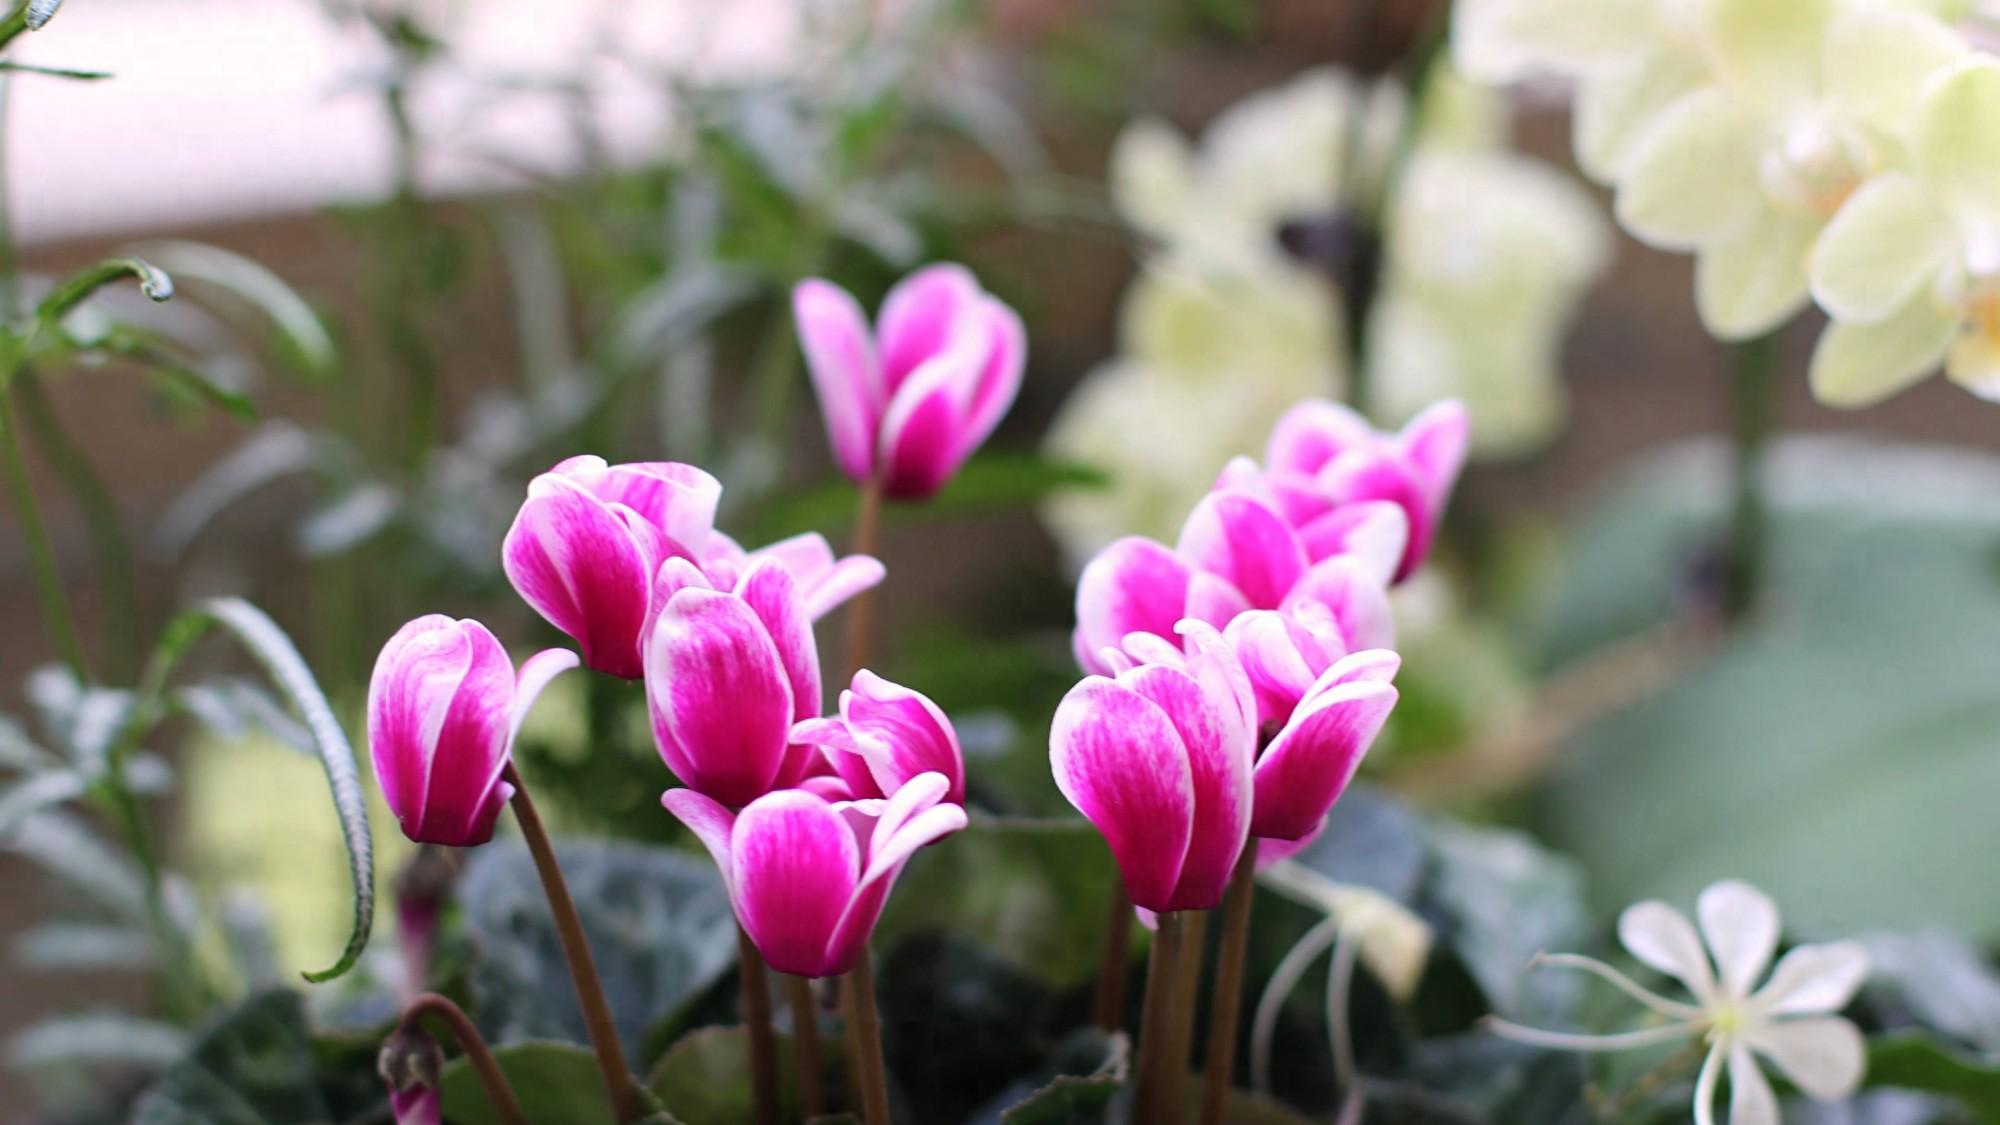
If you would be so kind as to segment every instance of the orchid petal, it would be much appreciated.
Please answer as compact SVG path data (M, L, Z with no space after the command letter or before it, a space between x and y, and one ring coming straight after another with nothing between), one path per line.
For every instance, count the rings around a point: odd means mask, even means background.
M1808 285L1807 261L1823 225L1816 216L1794 214L1771 207L1762 207L1744 228L1701 249L1696 262L1696 306L1703 325L1719 339L1734 341L1765 334L1791 318L1806 304Z
M1619 223L1647 244L1666 249L1690 250L1733 233L1750 221L1762 199L1758 169L1761 119L1754 107L1722 89L1712 87L1687 96L1664 113L1633 150L1617 192L1616 207Z
M1875 324L1891 317L1933 283L1956 249L1956 234L1942 205L1915 177L1903 172L1889 172L1871 178L1843 205L1813 246L1810 269L1813 298L1836 320Z
M1927 293L1920 293L1890 319L1872 324L1833 322L1823 331L1810 361L1809 380L1815 398L1828 406L1854 408L1871 405L1911 385L1940 367L1959 329L1958 317L1940 309Z

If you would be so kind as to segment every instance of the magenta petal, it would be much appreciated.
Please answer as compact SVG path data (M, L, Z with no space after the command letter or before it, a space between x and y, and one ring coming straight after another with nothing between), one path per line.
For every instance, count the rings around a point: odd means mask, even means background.
M1170 900L1155 909L1208 909L1219 904L1247 836L1251 811L1250 773L1254 742L1241 714L1231 714L1217 705L1219 701L1187 672L1151 664L1121 675L1118 684L1150 701L1168 717L1186 754L1193 804L1188 846Z
M1313 475L1332 459L1351 450L1372 448L1378 440L1378 433L1363 417L1345 405L1326 400L1311 400L1292 407L1275 425L1267 450L1267 466L1281 472Z
M1138 632L1172 638L1175 626L1188 610L1190 568L1172 549L1149 539L1128 536L1105 547L1084 568L1077 583L1075 647L1080 664L1090 673L1107 672L1099 654L1106 648L1119 648L1128 634Z
M1122 684L1092 676L1072 688L1056 710L1051 731L1051 762L1056 783L1065 796L1103 835L1118 864L1129 895L1135 903L1156 910L1171 910L1174 888L1188 850L1195 807L1194 784L1186 750L1173 723L1157 705Z
M883 834L878 827L867 870L830 943L827 958L833 972L846 972L858 961L898 876L911 857L920 849L966 827L967 819L964 809L951 803L924 809L892 834Z
M1224 634L1240 659L1255 692L1260 724L1284 723L1320 674L1346 652L1337 635L1321 636L1293 616L1275 611L1255 611L1243 614L1230 623Z
M1394 577L1395 582L1406 580L1427 556L1436 526L1435 511L1423 483L1416 475L1414 467L1400 459L1374 451L1356 451L1336 459L1323 468L1318 479L1319 487L1338 502L1391 501L1402 507L1408 519L1409 539Z
M387 797L407 836L415 841L471 847L488 841L498 811L494 783L507 761L514 680L513 664L492 634L477 622L431 617L412 622L392 640L377 667L378 698L371 685L371 739ZM382 771L385 746L392 759Z
M1018 396L1025 368L1027 341L1025 329L1019 316L1010 308L996 299L987 296L981 300L977 316L988 326L989 350L965 409L959 437L961 447L954 458L961 463L989 437Z
M676 594L660 615L646 647L646 681L656 737L666 763L686 785L728 806L742 806L767 792L783 764L794 714L791 685L777 647L758 614L740 597L691 587Z
M856 596L880 584L886 575L885 566L873 556L851 555L841 559L816 582L808 588L806 594L808 615L815 621Z
M1254 838L1257 848L1256 870L1260 872L1269 867L1292 858L1310 846L1324 830L1328 821L1323 819L1311 833L1296 839Z
M860 483L873 476L876 435L886 392L872 337L861 308L847 292L826 281L812 278L797 285L792 296L795 320L836 463L847 476Z
M522 664L515 684L509 719L509 740L517 735L529 712L547 686L559 675L578 666L579 660L575 653L563 649L548 649L534 655Z
M733 897L732 870L732 838L736 817L726 808L709 797L689 789L674 789L664 793L661 798L662 805L693 832L712 857Z
M1211 487L1211 491L1244 491L1261 495L1265 488L1263 471L1251 457L1238 455L1228 460Z
M1316 563L1338 555L1353 558L1381 583L1387 585L1393 578L1406 554L1411 534L1409 516L1399 504L1387 501L1364 501L1340 506L1306 524L1298 531L1310 558Z
M821 681L817 647L810 617L796 582L782 564L774 560L758 560L740 580L736 591L763 623L778 652L791 689L795 720L817 717L821 709Z
M824 536L816 532L807 532L774 542L747 554L747 559L772 558L783 564L803 587L818 581L835 563L835 556L832 548Z
M878 329L885 395L892 399L912 373L932 357L948 349L979 311L980 287L970 271L961 265L946 263L921 268L898 283L886 296L879 317Z
M675 462L646 462L610 465L591 489L600 499L625 506L676 543L690 548L702 548L712 532L722 486L712 475L694 466Z
M502 546L503 569L518 592L539 614L578 642L585 662L593 668L628 680L641 675L638 638L647 616L652 569L646 548L617 510L559 474L537 477Z
M845 719L815 718L796 723L791 734L794 743L817 747L823 751L823 757L839 779L841 796L823 793L829 800L847 800L879 798L885 795L871 766L870 754L886 756L887 748L876 745L864 746Z
M1255 810L1251 830L1254 836L1293 840L1313 832L1346 787L1398 699L1395 687L1372 679L1354 679L1309 697L1259 759L1255 773Z
M880 468L884 494L899 499L924 499L941 490L958 468L967 450L962 441L964 385L974 376L981 356L961 347L929 358L898 387L884 416L880 437Z
M1464 464L1470 435L1470 418L1462 404L1455 400L1447 400L1432 405L1414 418L1405 426L1400 436L1401 447L1416 469L1433 510L1442 510Z
M1312 567L1280 609L1309 623L1325 621L1338 631L1348 650L1394 647L1395 621L1386 590L1372 571L1352 557L1336 556Z
M398 1090L392 1087L389 1091L389 1105L394 1125L441 1125L441 1093L436 1087L418 1085L405 1090Z
M807 977L832 975L825 956L831 939L852 898L861 868L861 855L853 833L834 807L810 793L785 789L756 799L738 815L732 835L732 882L739 919L772 969Z
M921 774L937 773L947 780L946 801L964 804L964 765L961 747L954 728L942 710L925 695L882 678L864 669L855 674L851 690L841 694L842 718L861 740L877 743L886 753L864 755L879 790L892 793Z
M1188 588L1185 611L1187 618L1201 621L1219 629L1224 628L1238 616L1254 608L1251 600L1226 579L1204 571L1198 571L1192 576Z
M1209 492L1199 503L1184 525L1176 548L1193 568L1225 578L1257 608L1276 608L1308 565L1304 549L1293 529L1277 511L1246 491Z
M367 702L367 732L374 773L388 806L407 830L422 819L435 733L470 662L470 647L456 619L434 613L409 621L384 645L372 672Z

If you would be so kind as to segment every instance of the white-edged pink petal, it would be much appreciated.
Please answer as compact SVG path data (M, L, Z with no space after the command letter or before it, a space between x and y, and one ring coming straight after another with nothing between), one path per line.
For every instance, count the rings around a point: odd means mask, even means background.
M1411 533L1409 516L1401 505L1390 501L1363 501L1342 505L1310 521L1299 529L1299 535L1309 558L1316 563L1333 557L1346 557L1355 561L1380 584L1386 585L1392 581L1408 549Z
M981 289L971 272L956 263L939 263L919 269L896 284L885 297L878 319L877 333L886 395L892 399L908 377L927 360L951 347L965 330L979 326L972 323L979 312Z
M1101 832L1117 862L1130 897L1137 904L1157 910L1172 909L1173 892L1188 851L1195 808L1194 784L1186 750L1173 723L1157 705L1122 684L1092 675L1073 687L1057 707L1051 727L1051 764L1055 782L1066 798Z
M784 762L790 729L795 717L791 683L776 642L750 604L735 595L691 588L680 591L663 609L646 645L646 682L656 736L664 760L683 783L727 805L742 806L768 792Z
M736 585L736 594L753 610L776 647L790 686L794 709L793 720L817 717L821 710L821 682L818 652L811 619L797 582L783 564L772 558L755 560Z
M1445 400L1428 407L1405 425L1399 437L1401 449L1417 469L1432 510L1441 510L1447 501L1465 462L1470 436L1471 420L1463 404L1456 400Z
M1255 797L1252 833L1260 837L1288 839L1303 837L1316 830L1347 787L1397 701L1397 690L1386 681L1395 669L1395 655L1378 651L1353 654L1337 663L1302 703L1257 761L1254 777Z
M960 446L954 460L962 464L992 433L1017 398L1025 370L1027 339L1025 328L1018 313L991 296L982 298L977 316L985 324L988 338L988 351L969 399L965 402L959 435Z
M1345 405L1327 400L1311 400L1292 407L1274 426L1267 450L1267 466L1272 469L1309 475L1317 473L1327 462L1351 449L1368 448L1378 440L1377 432L1365 419Z
M810 977L832 975L826 957L829 941L852 899L860 871L861 855L853 832L832 804L800 790L780 790L757 798L737 816L731 839L731 881L739 919L766 961L777 971Z
M503 568L513 586L537 613L578 642L585 663L598 670L630 680L640 677L639 635L647 617L649 592L658 556L620 513L629 510L609 505L564 475L550 472L531 481L528 497L502 543Z
M1193 568L1224 578L1258 608L1277 608L1307 568L1304 546L1282 515L1259 498L1247 492L1209 492L1197 505L1182 528L1176 549Z
M1311 624L1324 622L1339 634L1348 649L1392 648L1396 641L1395 620L1386 588L1373 570L1353 557L1338 556L1313 564L1281 605L1279 610Z
M810 278L794 288L793 305L798 332L836 463L847 477L861 483L874 475L877 432L886 399L886 387L864 312L850 294L829 282Z
M879 437L878 466L884 494L897 499L922 499L936 494L948 482L970 450L962 440L966 394L977 378L985 356L966 342L924 360L895 390L884 416Z
M1168 638L1188 609L1190 568L1171 548L1150 539L1130 537L1115 541L1097 554L1079 575L1076 598L1076 627L1074 645L1079 664L1088 672L1101 673L1109 670L1100 659L1102 650L1119 648L1128 634L1140 632Z
M736 816L727 808L709 797L690 789L672 789L662 794L661 804L692 832L711 855L733 897L731 843Z
M1163 909L1209 909L1219 904L1248 836L1251 816L1250 760L1255 751L1254 735L1227 685L1206 685L1191 672L1160 665L1145 665L1119 676L1118 685L1151 701L1170 721L1185 752L1192 797L1191 831L1173 892Z

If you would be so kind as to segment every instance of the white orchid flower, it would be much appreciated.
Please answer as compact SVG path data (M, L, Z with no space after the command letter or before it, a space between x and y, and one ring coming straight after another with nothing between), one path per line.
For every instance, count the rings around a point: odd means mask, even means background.
M1542 956L1540 964L1584 970L1607 980L1665 1022L1659 1025L1613 1035L1566 1034L1530 1028L1495 1019L1487 1023L1496 1033L1518 1041L1560 1049L1592 1051L1638 1048L1690 1040L1705 1041L1708 1049L1695 1084L1695 1125L1714 1125L1718 1086L1726 1069L1731 1087L1728 1125L1781 1125L1776 1096L1760 1068L1759 1058L1770 1062L1804 1094L1825 1102L1847 1097L1857 1088L1865 1066L1863 1038L1853 1023L1834 1014L1844 1008L1867 976L1869 959L1861 944L1850 942L1796 946L1779 961L1761 988L1752 989L1770 966L1780 933L1778 912L1769 897L1744 882L1727 880L1706 888L1696 901L1701 935L1682 912L1655 900L1628 907L1619 920L1619 940L1636 959L1677 979L1692 996L1692 1003L1661 997L1599 960L1571 954Z
M1953 380L1983 398L2000 400L2000 60L1982 53L1936 76L1916 101L1912 169L1875 177L1860 189L1829 225L1810 262L1814 296L1834 321L1818 342L1811 366L1812 387L1820 400L1839 406L1864 406L1906 387L1942 365Z

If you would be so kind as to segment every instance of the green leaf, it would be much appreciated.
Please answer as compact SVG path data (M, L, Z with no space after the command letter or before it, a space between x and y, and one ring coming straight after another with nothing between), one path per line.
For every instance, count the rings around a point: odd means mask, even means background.
M1529 961L1539 952L1571 948L1589 933L1589 918L1583 903L1583 880L1575 863L1543 848L1526 834L1505 829L1477 828L1440 820L1430 823L1427 833L1434 866L1426 896L1452 920L1443 935L1498 1013L1518 1018L1542 1018L1565 1009L1578 993L1575 974L1529 973Z
M1031 976L1059 989L1082 984L1096 975L1106 903L1118 877L1109 853L1095 829L1082 819L981 818L951 838L949 846L922 850L909 864L877 927L878 942L892 942L903 935L929 931L953 934L992 951Z
M735 922L718 874L707 860L673 848L563 840L556 845L560 863L579 912L622 1041L630 1057L642 1057L648 1034L720 978L734 963ZM478 849L466 870L460 896L470 953L470 981L482 1030L496 1043L528 1039L585 1039L585 1031L539 879L525 847L509 841Z
M27 818L12 835L0 838L0 848L30 859L129 920L146 923L150 921L145 883L136 865L124 854L106 845L77 819L63 812L46 811Z
M176 619L169 627L147 670L131 738L158 714L168 676L180 659L208 628L221 627L253 655L276 687L298 712L322 763L347 852L353 893L352 923L347 944L337 961L327 970L302 974L311 982L323 982L341 976L357 962L368 941L374 909L373 847L353 749L317 682L286 633L261 610L240 598L213 599Z
M244 394L224 386L208 375L189 367L179 365L153 366L150 374L161 387L171 392L178 393L221 410L242 421L256 421L258 417L257 409Z
M74 80L95 81L107 79L113 77L110 72L38 65L5 60L0 60L0 71L30 74Z
M313 308L287 283L261 263L214 245L184 241L151 243L139 248L142 254L178 278L222 290L258 309L269 318L285 345L283 349L305 376L318 381L333 376L339 363L337 347Z
M646 1085L674 1116L689 1122L735 1122L753 1120L753 1105L745 1028L713 1026L697 1029L681 1037L654 1066ZM780 1119L790 1120L798 1117L796 1068L789 1035L775 1035L779 1082L778 1109ZM822 1035L823 1069L831 1070L836 1038Z
M35 317L37 334L53 328L71 311L100 289L128 276L136 280L146 297L157 302L169 300L175 294L172 279L162 270L141 258L125 256L110 258L80 270L59 282L37 307Z
M2000 634L2000 461L1965 452L1827 438L1788 440L1769 463L1772 508L1769 594L1765 607L1706 660L1658 695L1596 722L1576 739L1537 807L1549 840L1585 864L1591 887L1607 909L1652 896L1687 906L1704 885L1726 876L1748 879L1783 907L1788 931L1802 937L1909 928L1913 919L1990 939L2000 937L2000 897L1966 892L1991 880L1978 841L1990 832L2000 757L1990 752L2000 710L1992 679L1993 638ZM1687 591L1688 569L1723 524L1722 464L1681 455L1647 462L1582 524L1556 609L1549 647L1564 659L1664 619Z
M1414 901L1427 865L1426 844L1421 824L1409 808L1384 790L1362 783L1350 786L1332 810L1324 830L1292 860L1340 883L1368 887L1406 905Z
M38 1022L14 1034L7 1042L5 1056L9 1067L25 1069L66 1065L120 1065L158 1071L176 1063L188 1049L188 1034L180 1028L114 1011L101 1011L62 1016Z
M314 1048L309 1036L301 997L289 991L275 990L253 996L237 1008L225 1013L198 1037L189 1058L175 1065L140 1099L132 1118L134 1125L275 1125L326 1121L331 1119L318 1084Z
M615 1119L594 1054L587 1048L573 1043L532 1041L496 1048L493 1055L519 1101L524 1118L535 1125L602 1125ZM475 1074L462 1056L446 1064L440 1084L442 1109L445 1119L459 1125L498 1125L495 1117Z
M143 971L152 968L158 961L153 936L141 931L112 925L68 923L51 923L29 930L16 938L13 945L14 958L24 967L38 970Z
M1104 1121L1108 1108L1129 1080L1131 1040L1121 1032L1109 1036L1089 1029L1059 1049L1055 1066L1062 1068L1026 1097L1014 1102L1000 1113L999 1120L1007 1125L1088 1125ZM1087 1070L1074 1066L1079 1054L1097 1060Z
M83 796L88 790L87 781L79 774L70 770L54 770L32 776L0 790L0 839L13 835L24 821L38 812L64 804Z
M1963 1055L1933 1037L1919 1032L1904 1032L1875 1037L1869 1041L1866 1085L1872 1088L1893 1087L1943 1094L1957 1100L1987 1125L2000 1125L2000 1065L1978 1061Z
M1863 939L1870 959L1869 993L1907 1011L1929 1029L1946 1034L1989 1055L2000 1056L2000 976L1979 949L1958 935L1935 930L1913 935L1877 935Z

